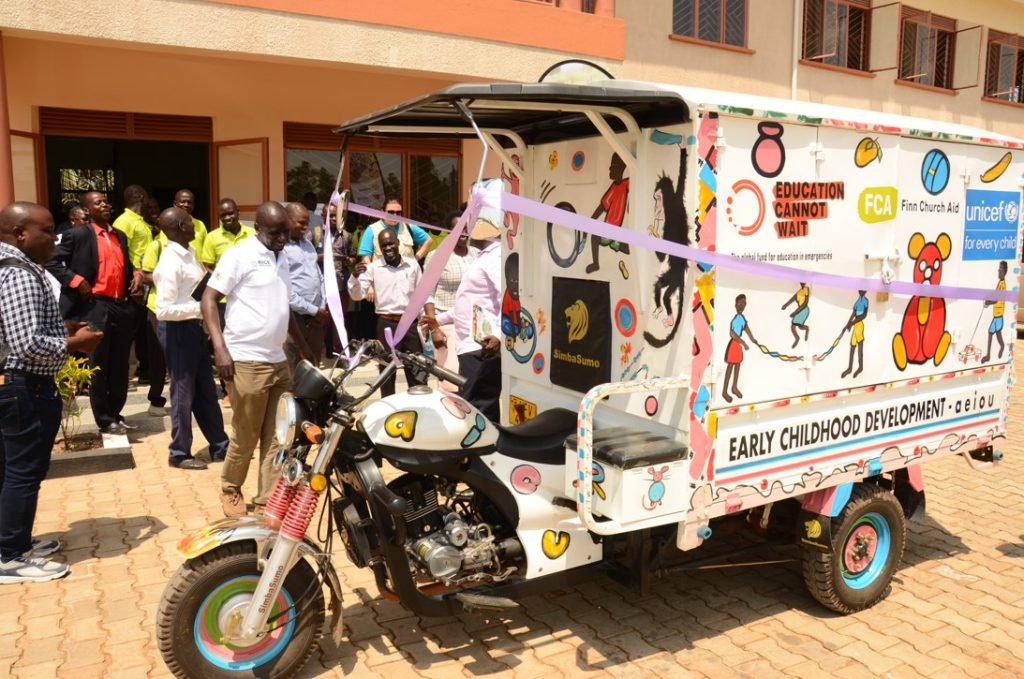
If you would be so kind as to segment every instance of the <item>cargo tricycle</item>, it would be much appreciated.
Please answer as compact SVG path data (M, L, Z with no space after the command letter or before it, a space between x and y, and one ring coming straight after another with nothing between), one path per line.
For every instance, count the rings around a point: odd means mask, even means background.
M370 398L399 363L457 384L462 380L424 356L365 342L332 371L301 364L278 416L281 475L263 516L222 520L181 541L185 561L166 589L157 617L158 643L168 667L180 677L293 676L323 634L328 595L332 614L328 632L340 641L342 588L330 562L335 534L352 565L371 570L381 594L426 617L478 609L507 610L529 594L609 572L646 589L653 573L693 559L726 520L786 536L800 548L808 591L827 608L846 614L872 606L887 594L903 553L907 521L925 508L925 463L956 454L977 470L997 464L1005 440L1018 282L1023 142L965 126L868 111L653 83L610 80L590 83L478 84L454 86L342 125L343 139L354 135L456 137L486 145L480 173L502 179L496 191L474 190L468 213L499 225L502 251L502 424L493 423L457 394L425 386L374 401ZM366 361L385 369L365 391L352 388L350 377ZM306 534L319 506L332 527L324 544Z

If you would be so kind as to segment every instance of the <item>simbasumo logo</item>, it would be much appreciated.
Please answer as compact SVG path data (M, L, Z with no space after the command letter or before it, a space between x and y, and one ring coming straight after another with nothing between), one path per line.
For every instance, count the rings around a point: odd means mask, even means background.
M555 277L552 282L552 309L556 311L558 321L551 323L550 379L553 384L584 393L594 385L610 380L612 333L608 282L582 279Z
M585 303L581 300L577 299L573 304L566 308L564 312L568 330L567 338L569 343L581 340L586 337L589 329L589 312Z

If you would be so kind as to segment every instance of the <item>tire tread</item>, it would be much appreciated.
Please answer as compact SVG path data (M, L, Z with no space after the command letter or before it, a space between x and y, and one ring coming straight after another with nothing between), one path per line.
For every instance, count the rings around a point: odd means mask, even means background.
M891 492L875 484L859 483L854 486L849 502L839 515L831 519L833 551L828 553L809 548L804 548L803 561L803 576L808 590L817 601L829 609L844 614L849 614L868 608L887 596L891 588L891 573L889 582L877 596L856 604L849 603L837 589L836 582L841 580L838 542L842 537L840 530L846 517L880 500L892 506L904 520L903 526L890 526L891 538L890 550L896 555L893 571L898 568L905 546L906 528L901 505Z

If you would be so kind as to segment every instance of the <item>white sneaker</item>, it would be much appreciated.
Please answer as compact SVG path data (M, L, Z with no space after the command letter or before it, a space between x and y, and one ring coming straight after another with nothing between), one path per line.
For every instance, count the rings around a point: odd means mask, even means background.
M147 410L147 414L154 417L163 417L167 416L167 411L166 407L153 405L150 405Z
M22 556L30 558L36 558L49 556L57 552L61 549L61 543L57 540L33 539L31 543L31 549Z
M70 573L70 567L66 564L48 560L47 559L22 556L0 561L0 584L11 584L25 582L45 582L63 577Z

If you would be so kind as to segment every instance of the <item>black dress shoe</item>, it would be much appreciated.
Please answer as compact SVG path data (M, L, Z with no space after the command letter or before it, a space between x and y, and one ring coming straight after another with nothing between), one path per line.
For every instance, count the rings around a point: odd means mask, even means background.
M168 461L169 466L173 468L192 470L203 470L207 469L206 463L194 458L182 458L184 459L176 460L172 459Z

